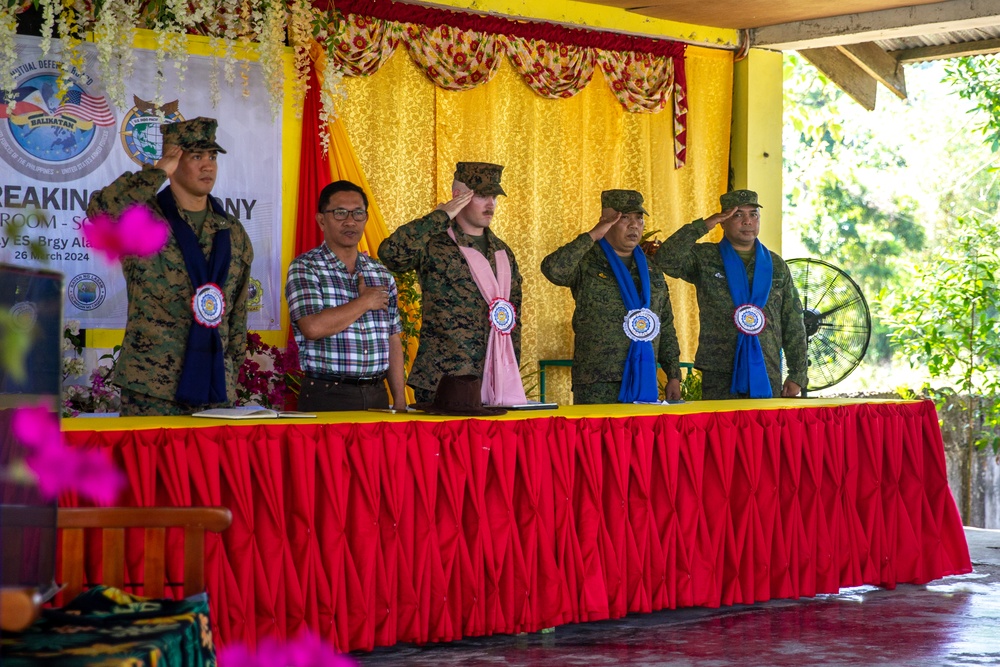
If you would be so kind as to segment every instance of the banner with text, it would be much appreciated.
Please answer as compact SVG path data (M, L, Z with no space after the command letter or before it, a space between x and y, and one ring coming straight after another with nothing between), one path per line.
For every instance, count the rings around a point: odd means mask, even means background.
M124 173L156 162L161 154L160 118L155 105L155 51L136 49L134 73L125 83L129 108L117 109L95 76L97 55L93 44L84 45L83 72L66 63L73 75L70 89L59 95L57 74L64 63L59 40L54 40L48 56L42 57L38 38L16 37L17 59L12 71L17 86L10 99L0 102L0 262L56 270L65 273L65 318L79 320L84 328L124 328L127 312L125 282L119 265L107 263L87 246L80 232L90 195ZM219 119L217 141L228 153L219 155L218 177L212 192L245 227L255 250L249 298L249 328L259 330L280 329L281 259L281 120L272 118L259 64L250 63L246 97L241 76L229 87L219 71L221 99L213 108L210 92L212 68L223 68L211 58L190 55L182 82L170 60L163 64L166 74L159 111L168 123L204 116Z

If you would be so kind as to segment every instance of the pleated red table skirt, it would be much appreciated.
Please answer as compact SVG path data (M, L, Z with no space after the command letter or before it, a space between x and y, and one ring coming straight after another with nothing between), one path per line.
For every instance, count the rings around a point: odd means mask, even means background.
M933 404L910 402L566 419L566 411L516 419L411 420L308 423L199 424L185 427L119 431L111 419L97 431L77 425L66 434L73 445L106 447L128 473L131 489L123 505L225 505L233 511L234 523L222 536L207 537L207 582L218 640L254 642L264 635L292 636L307 627L346 651L400 643L449 641L468 636L518 632L676 607L728 605L836 592L842 586L921 583L972 569L961 522L948 486L942 440ZM183 542L172 534L168 573L181 580ZM141 541L128 541L130 577L141 582Z

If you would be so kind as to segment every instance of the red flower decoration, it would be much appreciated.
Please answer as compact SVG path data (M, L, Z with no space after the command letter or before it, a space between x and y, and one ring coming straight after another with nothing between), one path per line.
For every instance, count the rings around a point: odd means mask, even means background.
M364 29L366 26L366 21L364 16L360 15L355 15L355 26L360 29Z
M469 79L465 76L460 76L455 79L455 83L459 85L464 85L467 81Z
M438 75L438 72L436 68L430 65L427 69L427 70L428 75L435 79Z
M482 77L482 75L477 71L472 73L471 78L474 83L479 81Z
M340 50L346 54L350 51L348 44L344 42L340 42L338 45L339 50Z
M561 57L567 57L568 55L568 47L564 46L561 46L559 52Z
M623 84L619 81L615 81L613 85L614 90L619 92L623 90L624 88Z
M442 38L449 38L450 32L449 28L446 24L441 26L441 31L440 33Z
M541 58L545 57L545 45L541 43L540 43L536 45L536 51L537 55Z
M467 56L463 53L459 52L454 55L454 63L457 65L461 65L467 63Z
M469 46L471 51L477 51L480 47L480 42L477 40L472 40Z
M354 38L353 43L357 49L363 49L367 46L368 42L364 37L359 35Z

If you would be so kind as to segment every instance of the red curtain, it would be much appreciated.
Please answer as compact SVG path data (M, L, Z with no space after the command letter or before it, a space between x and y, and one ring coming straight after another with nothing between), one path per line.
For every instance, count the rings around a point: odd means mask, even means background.
M295 254L297 256L318 246L323 240L322 232L316 222L317 203L321 189L331 182L331 173L328 156L324 154L318 138L320 134L320 83L313 66L310 76L310 84L304 100L299 177L300 178L297 204Z
M226 505L234 512L233 527L207 541L208 586L219 639L223 642L292 635L307 626L345 651L400 642L450 641L466 636L533 631L550 626L693 605L713 607L834 592L844 585L918 583L972 570L961 522L948 487L942 442L933 404L928 402L570 420L556 416L507 421L477 419L294 425L281 424L66 433L71 443L106 448L129 474L132 505ZM129 543L132 580L141 581L140 543ZM177 543L167 571L180 578L183 548Z

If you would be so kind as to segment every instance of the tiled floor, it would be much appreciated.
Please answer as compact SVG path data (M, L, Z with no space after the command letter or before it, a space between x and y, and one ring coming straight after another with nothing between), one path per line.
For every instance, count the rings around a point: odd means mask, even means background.
M572 667L578 665L605 665L617 667L643 667L661 665L712 667L726 665L914 665L1000 665L1000 531L966 530L975 570L972 574L942 579L925 586L903 585L892 591L869 587L842 590L838 595L718 609L688 609L633 616L615 621L559 626L554 633L480 638L445 644L423 646L403 645L356 655L362 665L507 665L549 667Z

